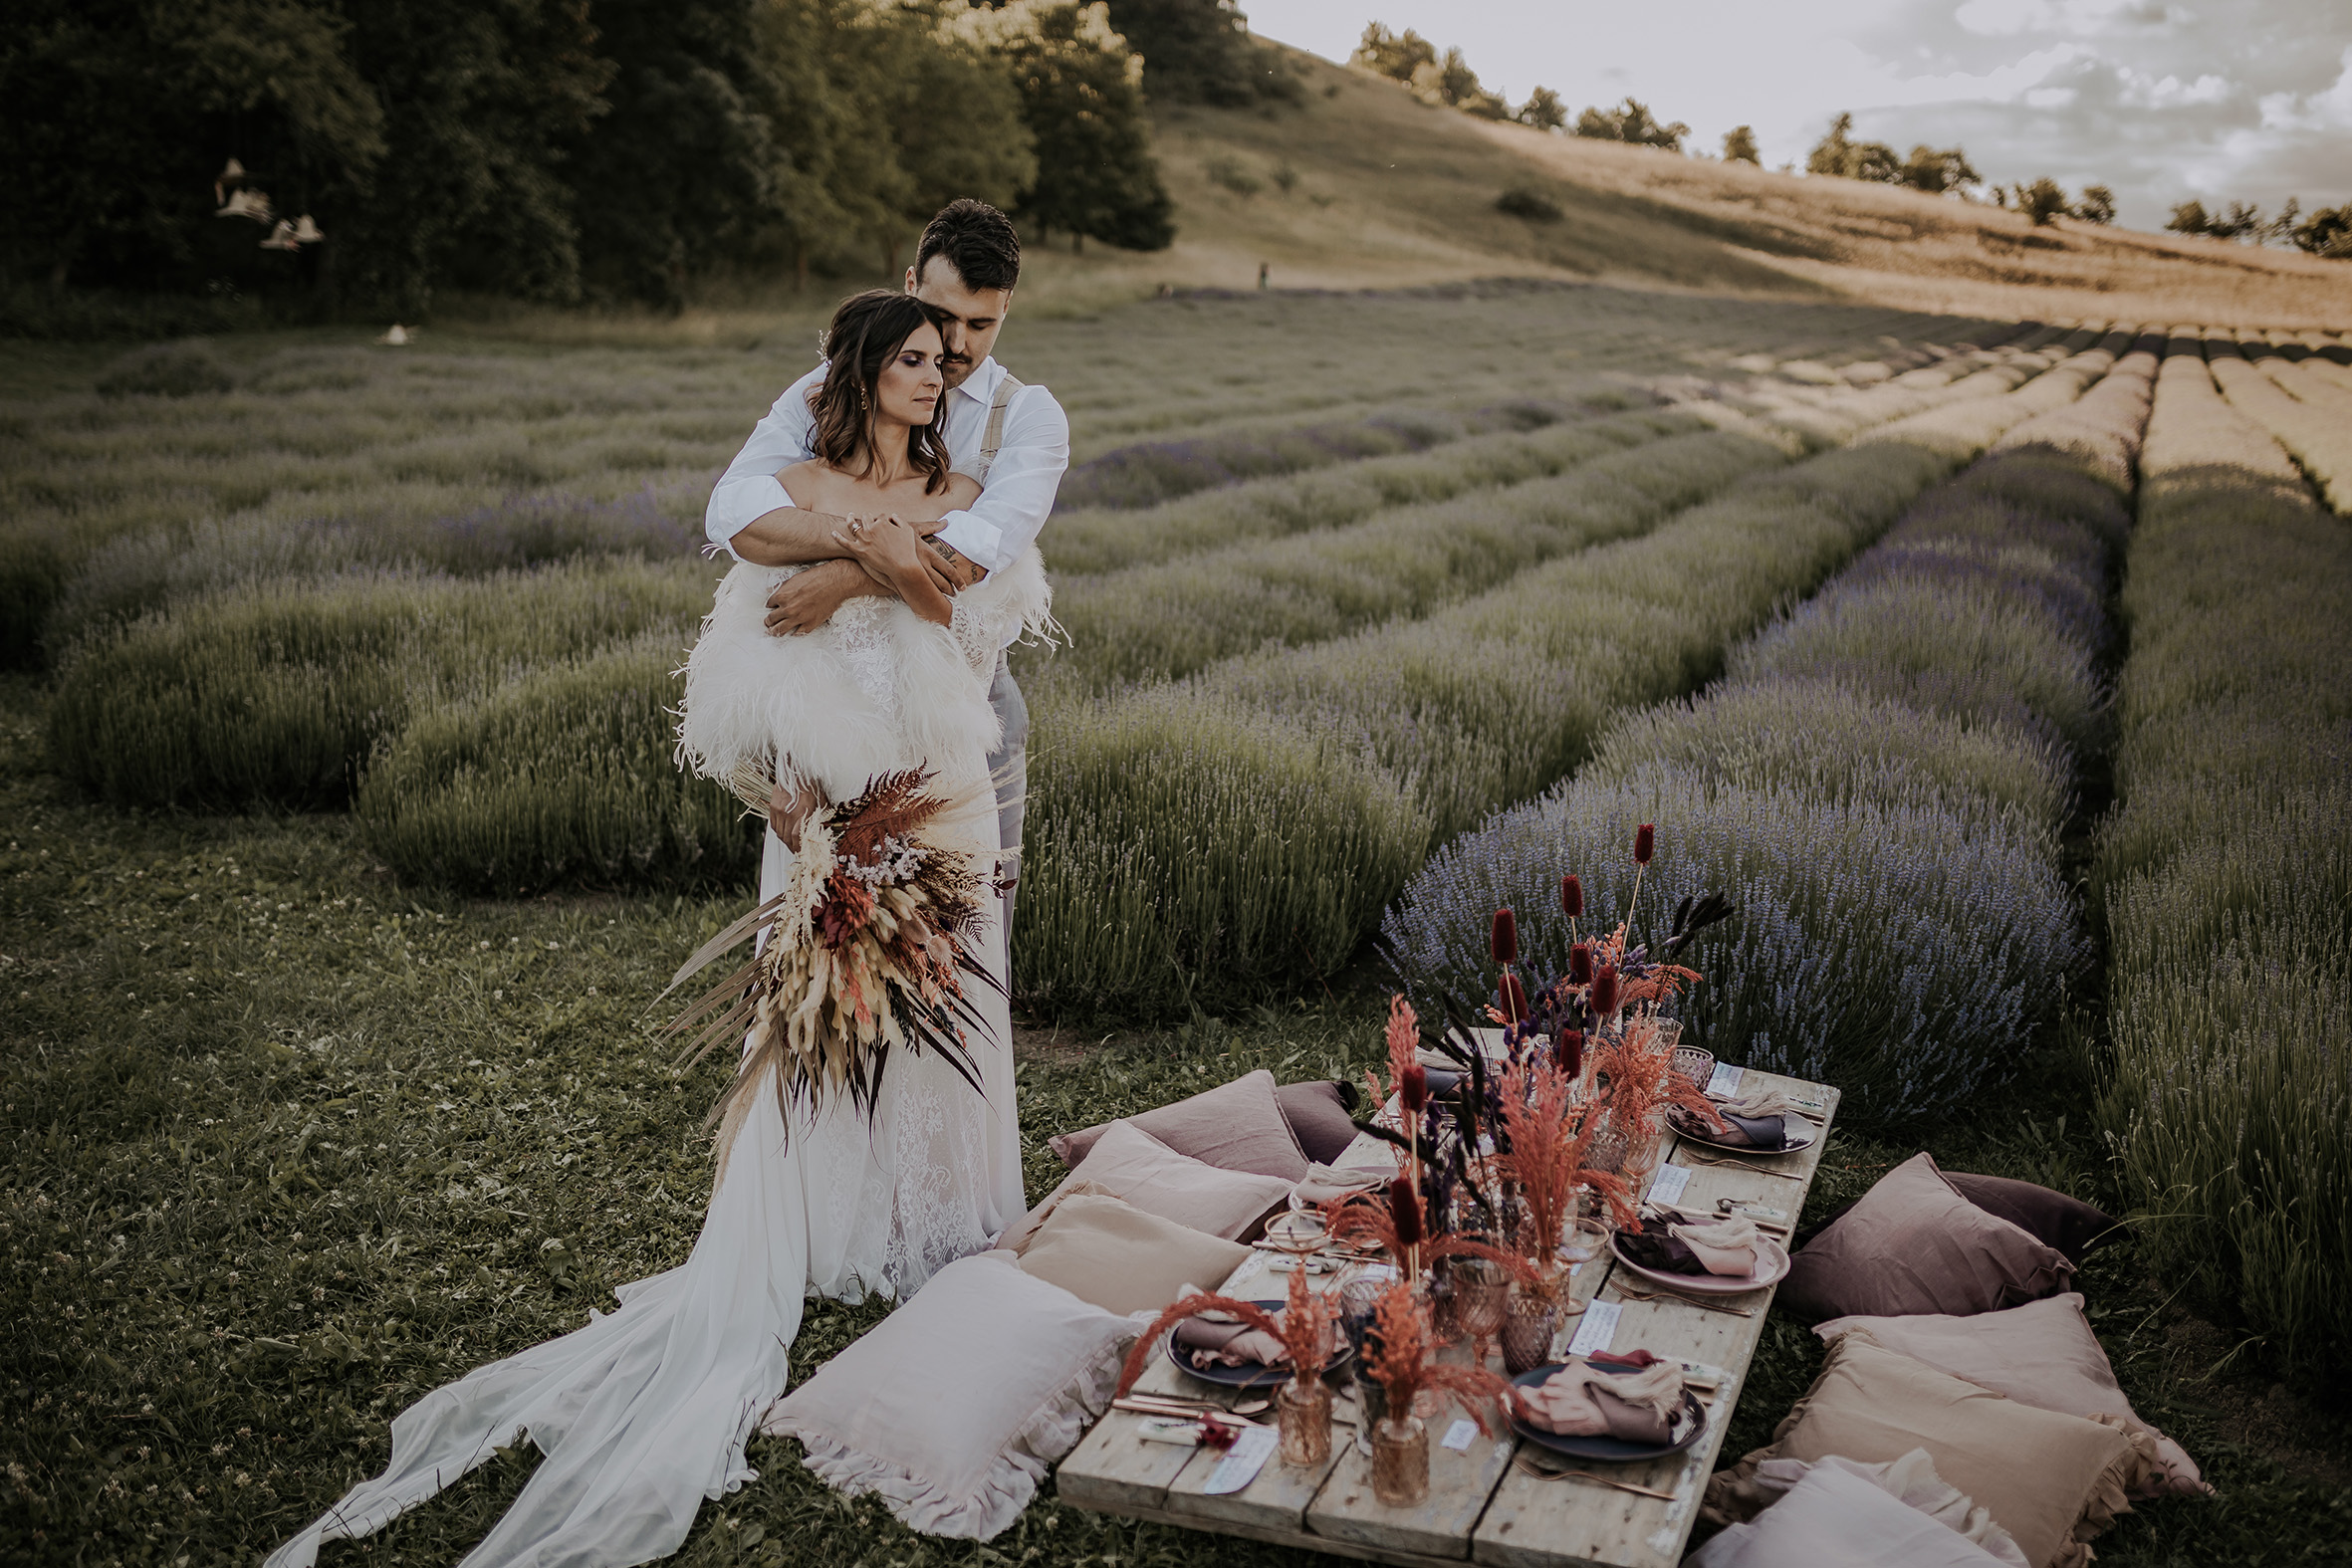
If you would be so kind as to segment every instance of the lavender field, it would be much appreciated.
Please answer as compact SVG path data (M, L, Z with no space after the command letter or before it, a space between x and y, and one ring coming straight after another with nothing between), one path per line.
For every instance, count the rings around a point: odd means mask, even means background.
M1538 966L1565 965L1557 877L1576 870L1602 912L1625 906L1633 825L1659 824L1635 929L1702 889L1734 898L1685 1022L1720 1055L1838 1082L1847 1108L1817 1202L1847 1199L1915 1147L2068 1188L2134 1214L2133 1239L2102 1263L2114 1357L2136 1401L2202 1433L2226 1496L2129 1523L2099 1550L2125 1564L2262 1560L2268 1523L2321 1556L2344 1444L2193 1411L2211 1362L2340 1378L2352 1295L2352 527L2344 518L2352 344L2110 319L2036 324L1517 284L1359 297L1180 298L1011 328L1004 357L1070 408L1077 457L1043 541L1071 646L1017 654L1036 723L1016 968L1032 1186L1049 1179L1045 1137L1263 1064L1287 1079L1343 1073L1376 1050L1377 932L1416 991L1484 994L1486 914L1511 903ZM8 1038L9 1482L28 1562L248 1561L382 1456L383 1416L466 1366L578 1323L611 1286L681 1258L709 1177L699 1117L713 1083L673 1072L650 1005L676 961L741 909L758 843L729 796L679 776L670 755L678 666L719 569L698 555L702 494L756 416L810 358L805 335L724 346L563 346L448 335L396 350L317 334L146 353L44 349L0 383L0 590L10 671L0 678L0 1027ZM698 1526L686 1562L973 1562L821 1489L774 1444L761 1481ZM991 1552L1049 1563L1272 1563L1270 1550L1082 1516L1045 1499ZM516 1455L373 1543L385 1561L451 1561L520 1483ZM1759 1439L1815 1354L1792 1330L1768 1344L1739 1421ZM806 1331L810 1370L881 1310L823 1307Z

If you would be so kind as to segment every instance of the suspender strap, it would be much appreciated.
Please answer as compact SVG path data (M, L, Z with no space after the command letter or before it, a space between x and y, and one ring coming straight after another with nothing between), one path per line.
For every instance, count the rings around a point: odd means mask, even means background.
M1002 445L1008 405L1013 396L1025 384L1008 371L1002 378L991 404L979 461L979 472L975 477L985 484Z

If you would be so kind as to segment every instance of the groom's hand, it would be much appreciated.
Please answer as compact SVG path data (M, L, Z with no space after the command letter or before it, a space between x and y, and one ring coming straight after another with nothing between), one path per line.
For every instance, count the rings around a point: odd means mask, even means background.
M889 590L874 581L859 563L846 558L819 561L783 580L768 598L767 631L773 635L803 635L826 624L841 605L856 596L887 594Z

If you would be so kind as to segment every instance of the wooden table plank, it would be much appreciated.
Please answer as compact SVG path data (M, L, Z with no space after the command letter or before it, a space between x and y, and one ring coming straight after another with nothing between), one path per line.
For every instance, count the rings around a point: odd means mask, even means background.
M1144 1440L1138 1436L1146 1417L1112 1410L1104 1416L1058 1465L1058 1496L1075 1506L1118 1512L1163 1508L1173 1481L1203 1450ZM1176 1368L1164 1355L1155 1355L1139 1378L1135 1391L1232 1402L1233 1391L1206 1382Z

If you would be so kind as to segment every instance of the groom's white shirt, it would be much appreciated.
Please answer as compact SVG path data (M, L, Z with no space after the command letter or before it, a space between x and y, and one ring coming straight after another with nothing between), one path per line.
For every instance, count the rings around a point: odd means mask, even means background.
M970 508L946 514L937 536L982 567L994 573L1013 563L1036 540L1050 512L1069 457L1068 428L1064 411L1044 385L1026 384L1008 401L1002 443L981 495ZM776 476L783 469L811 457L808 393L823 380L827 366L821 364L787 388L713 489L706 511L706 533L715 544L731 550L731 540L760 516L795 505ZM991 355L962 384L947 391L946 439L954 468L969 473L977 469L990 407L1007 370Z

